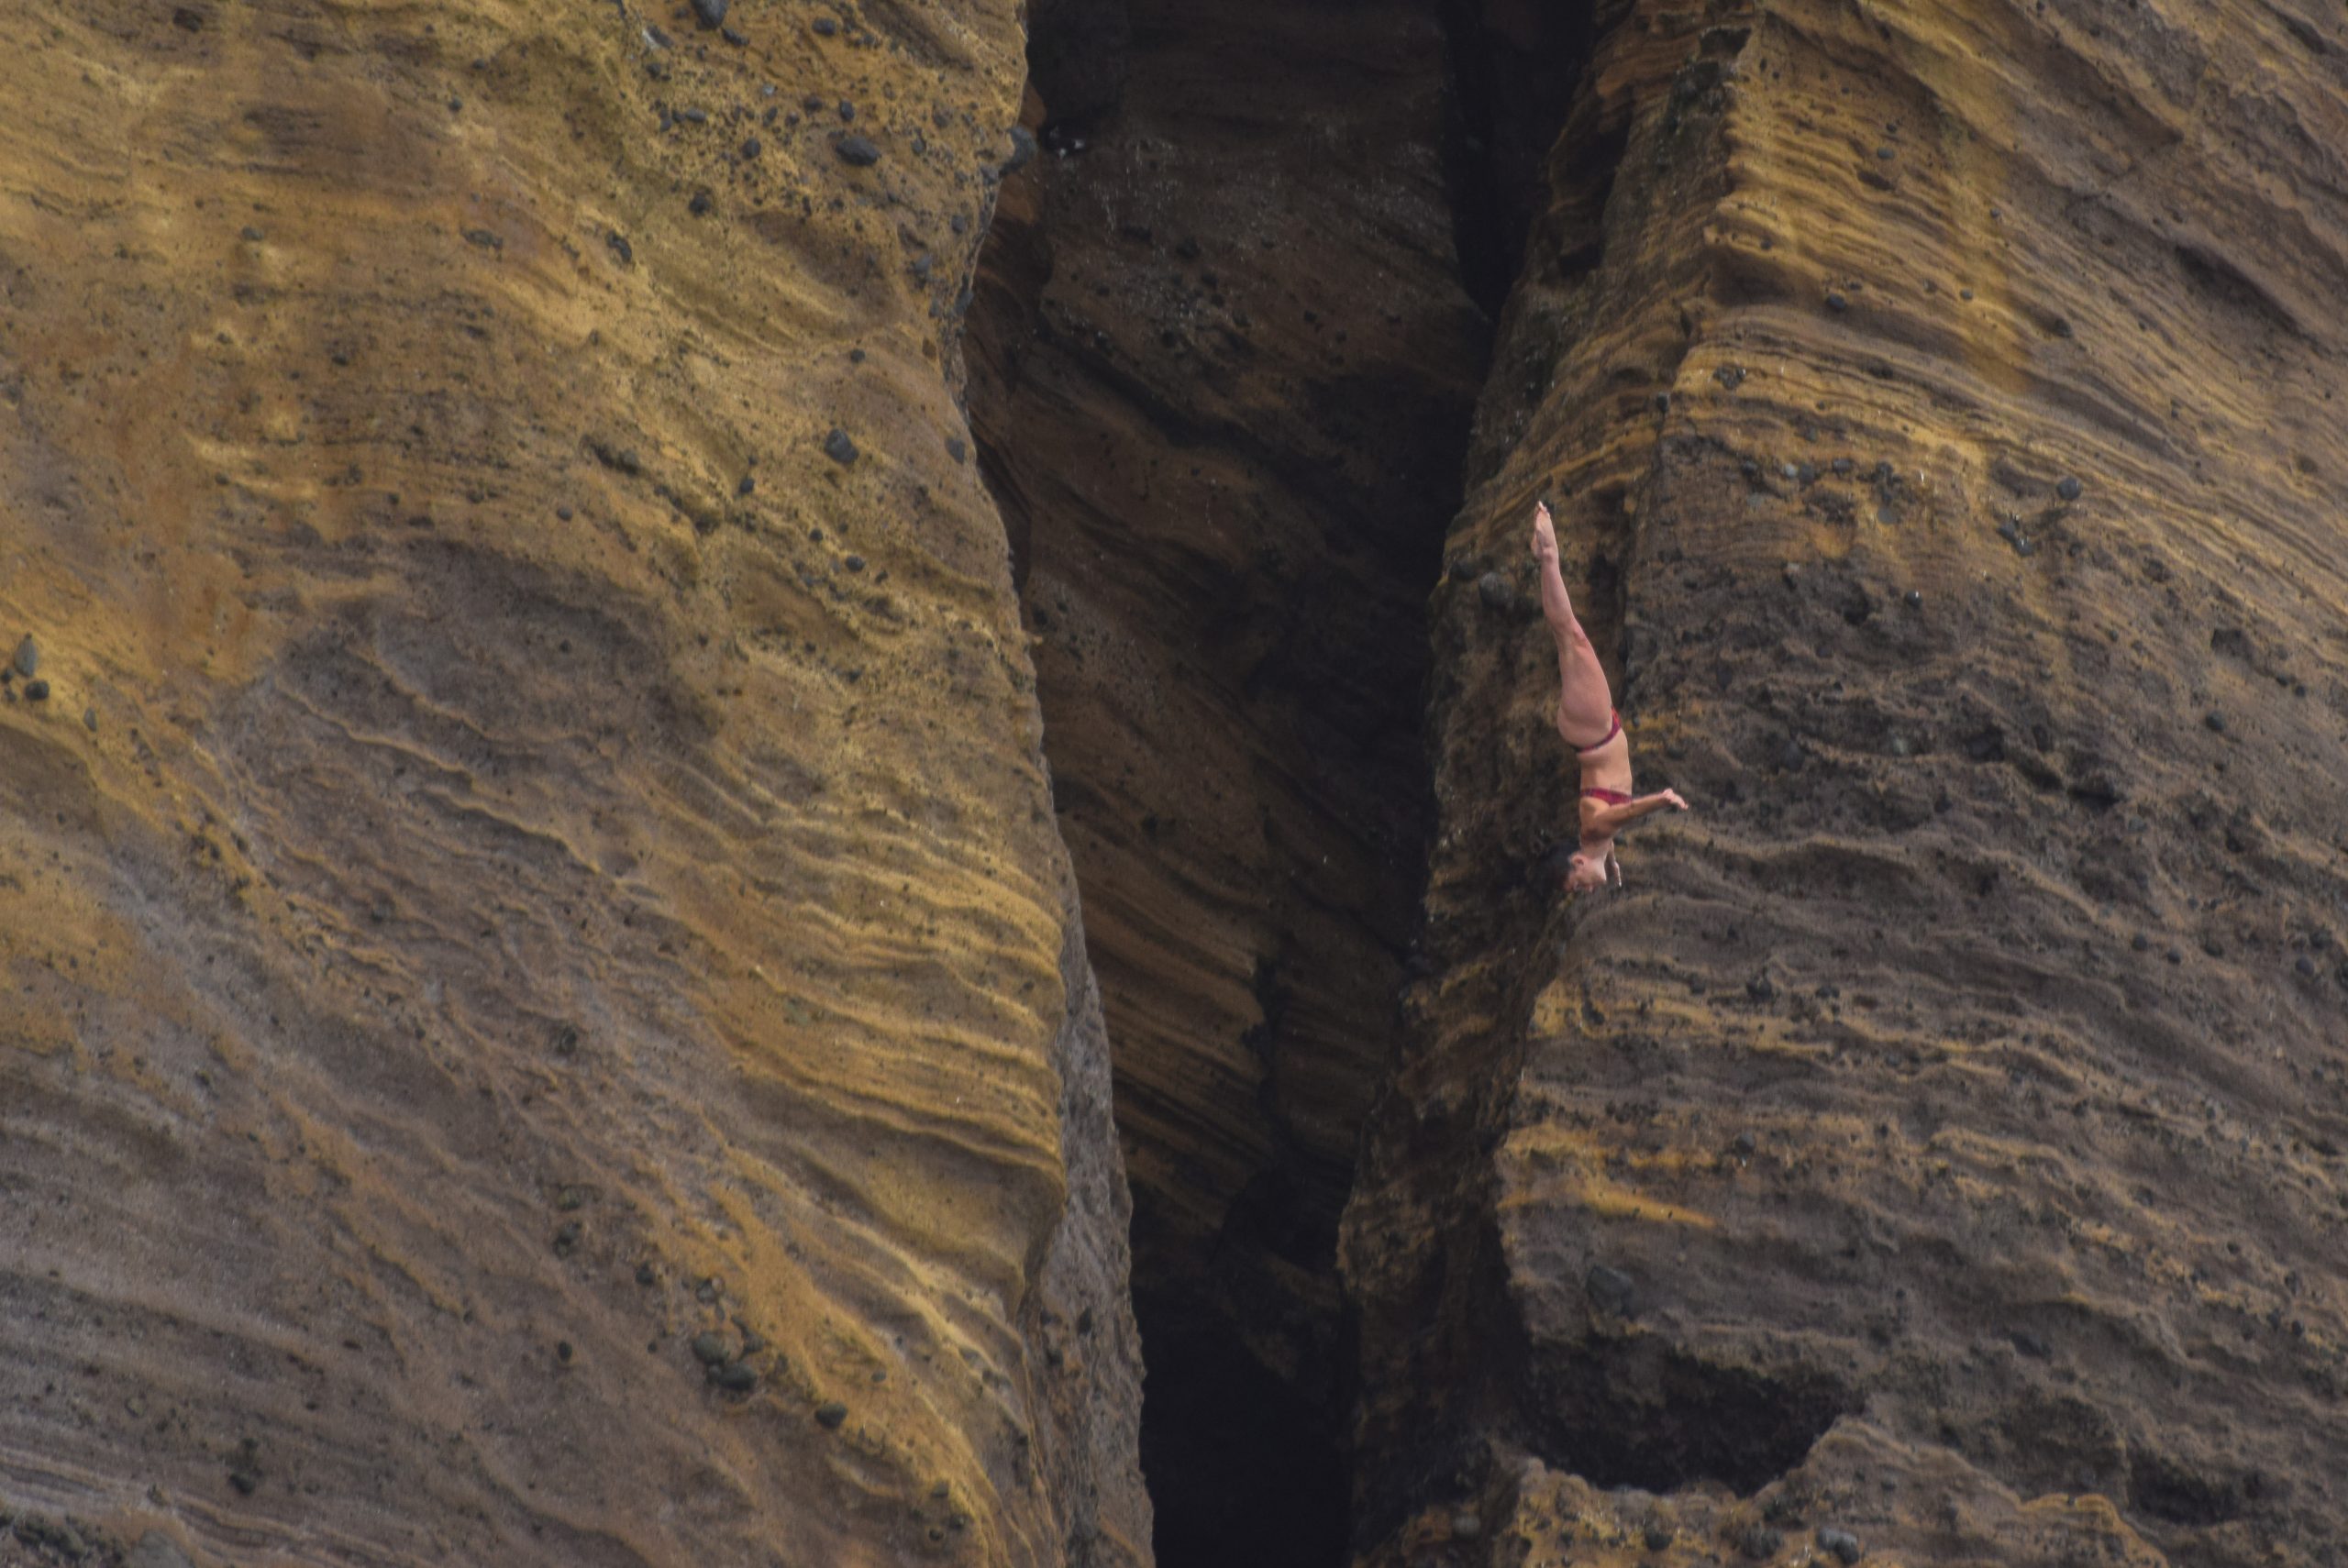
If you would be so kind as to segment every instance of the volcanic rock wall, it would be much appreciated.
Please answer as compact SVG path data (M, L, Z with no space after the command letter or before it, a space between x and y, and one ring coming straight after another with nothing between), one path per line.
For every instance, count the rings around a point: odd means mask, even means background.
M1137 1375L1105 1059L1000 528L960 433L955 325L1025 72L1013 0L700 7L185 3L11 11L0 24L15 102L0 157L0 1553L142 1563L1142 1563L1150 1527L1134 1462Z
M1409 1054L1373 1119L1342 1251L1364 1318L1357 1543L1374 1563L1767 1562L2329 1563L2348 1556L2348 547L2342 432L2348 416L2348 33L2335 6L2082 0L2028 6L1637 4L1607 6L1495 353L1437 613L1430 977L1412 988ZM1558 509L1569 582L1614 675L1644 788L1676 785L1696 807L1631 834L1624 891L1566 904L1543 857L1572 834L1574 777L1549 720L1557 678L1530 598L1527 513L1545 492ZM1475 580L1490 569L1523 590L1497 609Z
M1296 0L1151 0L1130 6L1130 51L1103 48L1116 7L1058 6L1036 22L1042 156L1007 182L972 315L971 418L1017 554L1061 825L1085 890L1088 944L1102 979L1135 1209L1134 1282L1150 1375L1142 1441L1167 1562L1314 1563L1343 1551L1346 1478L1338 1451L1351 1388L1333 1258L1360 1122L1393 1046L1394 1000L1414 922L1424 831L1423 602L1457 496L1457 467L1488 327L1459 286L1440 156L1444 83L1436 7L1423 0L1341 6Z

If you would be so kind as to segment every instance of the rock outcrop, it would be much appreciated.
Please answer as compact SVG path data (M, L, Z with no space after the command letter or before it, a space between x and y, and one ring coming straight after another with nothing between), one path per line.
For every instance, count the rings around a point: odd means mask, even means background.
M1148 0L1132 5L1122 100L1110 116L1076 117L1047 97L1033 114L1042 155L1008 181L971 316L971 416L1019 562L1060 822L1084 889L1088 941L1102 980L1135 1207L1135 1283L1149 1375L1143 1448L1168 1562L1327 1562L1344 1548L1346 1474L1340 1452L1351 1372L1333 1261L1360 1122L1389 1057L1424 853L1423 593L1436 572L1489 326L1459 285L1441 161L1442 55L1434 6L1403 0L1346 8L1237 0ZM1068 53L1038 16L1038 58ZM1071 87L1094 112L1100 67Z
M15 661L0 701L0 1495L22 1552L156 1563L1143 1563L1150 1529L1134 1459L1138 1381L1103 1042L1047 781L1002 529L969 458L956 394L958 314L1025 73L1014 0L936 4L391 7L188 3L14 13L0 28L19 90L0 154L0 625Z
M2317 6L1667 5L1608 6L1502 324L1436 614L1431 976L1412 988L1408 1053L1372 1121L1342 1252L1363 1317L1357 1546L1372 1563L2074 1562L2317 1565L2348 1552L2348 547L2341 524L2348 366L2348 29ZM1644 787L1677 786L1696 808L1632 834L1625 890L1567 906L1544 859L1572 830L1575 778L1548 718L1557 682L1549 638L1528 598L1527 513L1545 492L1558 508L1569 582L1614 675Z

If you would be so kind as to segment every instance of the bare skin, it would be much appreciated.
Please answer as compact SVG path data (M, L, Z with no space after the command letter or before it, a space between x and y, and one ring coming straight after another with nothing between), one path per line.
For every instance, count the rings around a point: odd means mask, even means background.
M1611 690L1599 658L1574 613L1560 571L1553 520L1545 503L1536 503L1533 549L1538 566L1543 612L1557 647L1562 686L1556 724L1561 735L1575 751L1580 767L1580 839L1562 883L1568 892L1582 892L1623 881L1613 841L1627 824L1666 808L1688 810L1686 801L1670 789L1641 797L1634 793L1627 736L1615 723Z

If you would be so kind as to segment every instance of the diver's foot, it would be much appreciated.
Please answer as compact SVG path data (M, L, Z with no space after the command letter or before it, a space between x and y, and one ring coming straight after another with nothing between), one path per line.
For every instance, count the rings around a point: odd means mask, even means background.
M1533 551L1535 560L1545 565L1555 563L1558 558L1558 551L1552 517L1545 502L1535 505Z

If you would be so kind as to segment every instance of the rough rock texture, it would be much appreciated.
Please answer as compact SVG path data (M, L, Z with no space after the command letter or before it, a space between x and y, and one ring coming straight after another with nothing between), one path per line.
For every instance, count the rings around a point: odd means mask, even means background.
M1150 1527L1134 1462L1137 1375L1103 1055L999 522L958 441L954 321L1024 74L1013 0L732 7L726 35L615 6L189 4L14 12L0 29L19 91L0 154L0 630L33 638L0 698L0 1484L17 1552L162 1563L1141 1563ZM835 150L850 109L878 157L855 165Z
M1495 354L1438 617L1433 730L1441 813L1429 900L1434 976L1412 988L1409 1055L1373 1120L1342 1252L1363 1317L1357 1543L1368 1562L1828 1561L1815 1529L1846 1529L1879 1562L2330 1563L2348 1556L2348 656L2342 425L2348 414L2348 27L2317 5L1669 6L1609 5ZM1529 588L1525 514L1544 491L1558 505L1569 580L1617 679L1643 786L1676 785L1698 811L1634 831L1624 891L1567 908L1537 867L1572 823L1571 764L1548 724L1556 666L1532 608L1494 611L1474 586L1488 567Z
M1102 978L1135 1205L1135 1288L1151 1371L1143 1442L1168 1560L1322 1562L1342 1546L1345 1481L1335 1451L1348 1396L1333 1251L1360 1121L1388 1057L1423 854L1423 596L1436 569L1488 327L1458 285L1440 163L1441 55L1433 5L1152 0L1133 5L1130 78L1112 119L1074 125L1047 98L1043 156L1007 182L972 315L971 415L1018 558L1062 826L1085 889L1088 943Z

